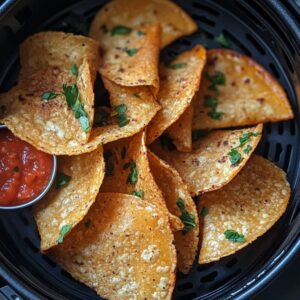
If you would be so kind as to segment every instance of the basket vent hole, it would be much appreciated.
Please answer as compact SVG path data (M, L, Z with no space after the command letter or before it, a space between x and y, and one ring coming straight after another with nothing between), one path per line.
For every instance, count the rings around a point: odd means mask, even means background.
M228 263L227 261L226 267L228 268L232 268L235 264L236 266L237 261L238 262L237 258L235 258L231 259Z
M201 4L198 2L193 1L192 5L194 6L192 7L198 8L211 14L215 16L219 16L220 14L219 12L215 10L210 7L208 7L205 5Z
M174 300L182 300L195 299L197 297L196 293L190 293L177 297L176 296Z
M228 31L226 30L224 30L223 33L225 36L229 38L229 40L230 40L242 50L242 52L250 57L252 57L252 55L250 51L249 52L248 48L243 45L239 40L240 39L238 39Z
M186 46L191 46L192 44L192 42L190 40L186 39L181 39L183 40L179 40L178 42L183 45Z
M289 122L290 126L290 133L293 137L296 133L295 128L295 122L293 121L291 121Z
M279 122L278 125L278 134L281 135L283 134L284 130L284 123L283 122Z
M273 75L278 79L280 78L280 75L277 69L273 63L270 63L269 66Z
M191 282L187 282L185 283L184 283L178 286L177 289L178 291L182 291L186 290L191 289L193 288L193 284Z
M276 145L275 152L274 162L278 162L280 158L282 151L283 150L281 144L277 143Z
M205 16L194 15L193 13L192 17L193 19L205 24L210 25L208 26L214 27L216 25L215 21L209 19Z
M34 253L38 253L39 252L39 248L35 245L34 244L27 236L26 238L25 236L24 241L30 248Z
M214 281L218 274L216 271L213 272L201 278L201 283L211 282Z
M32 12L29 6L26 6L22 8L19 12L14 15L17 21L22 25L26 23L28 21L32 14Z
M267 134L271 134L272 132L272 124L271 123L267 123L264 127L265 130Z
M225 279L221 280L214 284L209 287L209 290L212 291L213 291L223 286L227 283L233 279L239 274L240 274L242 270L239 268L238 270L231 274L227 276L226 277Z
M197 271L199 272L203 272L207 270L212 268L213 267L215 263L214 262L212 263L202 265L198 265L197 267Z
M292 145L288 144L285 151L285 158L283 168L283 169L286 173L289 167L290 160L292 149Z
M44 255L42 255L42 257L46 262L46 263L52 267L53 268L54 268L58 265L56 263L51 260L48 256Z
M264 157L268 157L269 158L268 156L270 147L270 143L267 141L264 145L263 151L263 155Z
M253 45L258 51L260 54L265 55L266 53L265 51L252 35L251 35L248 33L246 33L246 37Z

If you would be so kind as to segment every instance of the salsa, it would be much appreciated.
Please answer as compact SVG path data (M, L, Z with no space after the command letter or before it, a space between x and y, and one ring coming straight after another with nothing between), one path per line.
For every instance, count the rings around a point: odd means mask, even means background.
M32 146L16 137L7 129L0 129L0 206L13 206L22 204L30 201L40 194L45 188L49 182L53 166L53 157L36 149Z

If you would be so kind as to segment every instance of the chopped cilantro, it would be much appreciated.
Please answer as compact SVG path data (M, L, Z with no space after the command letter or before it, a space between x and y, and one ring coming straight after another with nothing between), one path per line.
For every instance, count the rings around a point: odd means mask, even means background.
M94 124L97 128L98 125L99 127L108 125L108 119L110 114L109 113L105 108L101 107L96 107L95 110L94 120Z
M111 151L112 150L106 150L105 152L104 150L104 154L103 157L104 155L105 167L105 173L107 176L111 176L114 175L114 165L112 160L111 159L111 158L113 155Z
M177 148L175 146L173 143L171 138L166 134L163 134L159 137L159 141L162 149L164 150L166 148L167 150L171 151Z
M126 35L131 33L132 29L126 26L120 25L116 25L118 26L113 27L111 32L111 36L120 35Z
M239 234L237 231L233 230L226 230L224 233L224 234L226 238L227 239L232 242L237 243L241 243L246 241L246 240L243 234Z
M41 99L44 100L50 100L55 98L60 95L59 93L55 93L50 91L46 91L48 92L44 92L41 96Z
M59 243L63 243L65 235L71 230L72 226L71 224L67 224L63 226L62 227L60 230L59 236L57 242L57 243L61 244Z
M245 154L249 154L252 150L253 149L252 146L248 145L247 146L243 151Z
M61 172L58 172L56 182L56 189L59 189L64 187L67 186L70 181L72 177Z
M207 135L207 131L201 130L193 130L192 133L192 141L194 142Z
M71 67L71 72L74 76L78 76L78 68L76 64L73 64Z
M229 48L231 44L227 37L222 33L220 35L215 38L215 41L220 45L226 48Z
M100 28L103 33L108 33L109 32L106 25L104 23L103 26L102 24Z
M210 96L204 96L204 103L205 107L210 107L214 109L217 107L218 103L218 101L216 97Z
M177 63L173 64L170 64L168 67L175 70L178 69L185 68L187 65L187 63Z
M138 49L136 48L129 48L131 49L125 48L124 50L128 55L129 56L134 56L138 51Z
M140 36L144 36L145 34L145 32L139 30L138 32L137 30L137 35Z
M184 225L184 227L182 231L183 234L185 234L190 230L196 227L195 218L195 217L186 210L183 199L179 197L176 203L180 210L182 214L180 218Z
M133 160L123 166L123 169L127 169L130 168L130 171L127 179L127 183L134 185L137 183L138 179L138 170L135 162Z
M126 114L127 110L127 106L125 104L121 104L119 105L114 107L114 110L113 115L118 119L118 123L119 127L123 127L127 125L129 122L129 121Z
M126 150L127 151L125 146L124 146L121 151L121 158L124 159L125 159L126 154Z
M204 217L208 214L208 208L207 207L203 207L201 211L201 215Z
M240 162L241 158L241 154L235 149L231 149L231 151L227 154L229 155L231 164L234 165Z
M210 81L213 86L220 85L224 85L226 83L226 79L224 73L220 72L221 71L216 71L215 74L211 75L206 72L205 74L205 78Z
M14 174L15 173L18 173L19 171L19 167L17 166L16 165L13 169Z
M240 147L244 146L247 142L249 142L251 137L253 136L257 137L256 136L260 135L260 133L256 133L248 132L249 133L244 133L239 139L240 143Z
M219 120L220 120L223 114L222 112L218 112L213 110L213 111L208 112L208 116L212 118L212 119Z
M144 195L144 191L142 190L139 190L131 192L131 195L137 196L138 197L142 199L143 199Z

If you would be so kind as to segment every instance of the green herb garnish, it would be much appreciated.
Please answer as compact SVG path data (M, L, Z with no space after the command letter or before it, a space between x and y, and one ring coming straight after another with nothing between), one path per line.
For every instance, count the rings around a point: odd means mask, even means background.
M76 84L71 85L69 86L65 84L63 84L63 95L65 96L67 103L68 107L71 108L74 106L79 95L78 88Z
M44 100L50 100L55 98L60 95L59 93L55 93L50 91L46 91L48 92L44 92L41 96L41 99Z
M94 121L94 125L100 127L108 125L108 120L110 115L108 111L102 107L96 107L95 110Z
M59 189L64 187L67 186L70 181L72 177L61 172L58 172L56 182L56 189Z
M218 101L216 97L210 96L204 96L204 103L205 107L210 107L214 109L217 107L218 103Z
M227 154L229 155L231 164L234 165L240 162L241 158L241 154L235 149L231 149L231 151Z
M178 198L177 202L177 205L181 211L182 215L181 214L180 218L184 225L184 227L182 231L183 234L185 234L190 230L196 227L195 218L193 215L188 212L185 208L184 202L182 198Z
M136 48L129 48L131 49L125 48L124 51L129 55L127 56L131 56L130 57L135 55L138 51L138 49Z
M201 211L201 215L204 217L208 214L208 208L207 207L203 207Z
M220 35L215 38L215 41L220 45L226 48L229 48L231 44L227 37L222 33Z
M120 128L126 126L129 122L129 121L126 114L127 110L127 106L125 104L121 104L119 105L114 107L113 117L115 115L118 120L118 124Z
M135 162L133 160L123 166L123 169L127 169L130 168L130 172L127 179L127 183L134 185L137 183L138 179L138 170Z
M247 146L243 151L245 154L249 154L252 150L253 149L252 146L248 145Z
M168 67L175 70L178 69L185 68L187 65L187 63L177 63L173 64L170 64Z
M63 243L65 235L71 230L72 226L71 224L67 224L63 226L60 230L59 237L57 241L58 244Z
M139 190L131 192L131 195L137 196L138 197L142 199L143 199L144 193L144 191L142 190Z
M137 31L137 35L140 36L144 36L145 34L145 32L141 31Z
M252 136L256 137L261 134L259 133L254 133L250 132L248 133L244 133L239 139L240 143L240 147L243 147L246 143L250 141L250 139Z
M73 64L71 67L71 72L74 76L78 76L78 68L76 64Z
M222 112L212 111L210 112L208 112L208 116L212 118L212 119L219 120L220 120L223 114Z
M232 242L237 243L241 243L246 241L246 240L243 234L239 234L237 231L233 230L226 230L224 233L224 234L226 238L227 239Z
M211 75L206 72L205 74L205 78L210 81L213 86L220 85L224 85L226 82L226 78L224 74L225 73L219 72L221 71L216 71L215 74Z
M132 29L126 26L120 25L113 27L112 31L111 32L111 36L120 35L126 35L131 33Z

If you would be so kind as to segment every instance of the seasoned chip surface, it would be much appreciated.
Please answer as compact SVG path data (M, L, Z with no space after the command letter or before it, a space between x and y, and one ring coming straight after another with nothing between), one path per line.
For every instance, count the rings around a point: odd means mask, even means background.
M91 25L90 34L92 37L97 36L100 41L104 40L107 34L110 34L112 30L115 26L125 26L131 28L138 28L144 24L149 24L160 23L162 28L162 48L169 44L178 38L184 36L191 34L197 30L197 25L189 15L184 12L181 8L171 1L165 0L146 0L142 1L138 0L114 0L116 1L111 1L100 10L95 17Z
M179 118L190 105L195 94L199 87L201 77L201 73L206 61L206 50L201 45L197 45L192 50L183 52L179 55L168 65L161 64L160 71L160 89L157 98L162 107L162 108L152 120L147 129L147 144L151 143L165 131L169 127L179 119Z
M159 57L161 34L160 24L149 24L140 27L126 34L108 34L102 35L98 27L94 31L92 26L90 36L97 40L101 43L103 54L101 66L99 70L102 76L120 85L127 86L150 86L156 95L159 88L158 63Z
M53 249L51 253L62 266L67 271L76 279L95 289L100 296L109 299L171 299L172 292L175 282L176 254L173 243L173 236L166 219L158 209L148 203L130 195L107 193L100 193L85 219L67 236L64 243Z
M166 161L178 171L182 178L187 183L190 194L195 195L205 192L218 189L225 185L235 177L245 164L256 147L261 138L262 130L261 124L254 127L238 130L213 131L193 145L193 151L190 153L183 153L176 151L171 151L163 150L157 142L153 147L153 151L160 157ZM230 161L237 158L241 157L237 162ZM244 146L240 146L242 141Z
M192 228L186 232L180 231L174 233L175 241L175 245L177 253L177 266L180 271L186 274L188 273L195 259L198 250L199 234L199 221L196 206L188 191L187 187L176 170L153 154L152 152L148 151L148 155L151 169L155 180L162 192L168 208L170 212L178 217L182 217L182 213L177 204L178 199L182 199L184 206L187 211L194 219L194 228Z
M62 156L58 157L58 173L56 183L45 197L34 206L34 215L38 228L41 239L41 250L45 251L57 244L63 226L68 225L72 225L71 230L82 220L95 200L104 176L104 170L103 149L101 147L93 152L77 156ZM65 186L57 188L58 182L58 178L62 174L71 176L69 183Z
M73 75L69 69L65 71L57 67L48 67L41 70L19 82L17 86L13 88L8 92L0 96L0 103L7 108L2 116L0 114L0 122L5 124L17 137L28 142L40 150L50 154L65 155L73 154L73 148L79 148L88 141L93 121L94 113L94 100L93 85L87 61L84 60L78 71L78 76ZM70 86L76 84L78 88L80 99L89 121L89 127L86 132L82 128L80 120L75 118L74 113L68 106L65 96L63 94L63 84ZM42 95L47 92L51 92L57 94L53 99L46 100L42 99Z
M219 190L207 193L199 197L199 213L205 206L208 212L204 219L203 238L200 250L199 262L200 264L218 260L223 257L234 253L240 249L246 246L270 229L285 211L288 203L291 191L286 175L283 171L267 160L259 156L253 155L242 171L227 185ZM242 241L236 242L226 239L224 232L228 230L233 230L243 236Z
M162 193L154 179L150 169L145 142L145 132L140 132L131 138L118 141L105 146L105 156L111 172L107 172L101 187L101 192L113 192L138 195L142 199L155 206L160 209L161 212L169 216L172 230L176 231L182 229L182 222L175 216L169 213Z
M204 70L204 74L208 74L210 77L221 71L225 76L225 83L217 85L218 93L210 87L213 87L212 80L207 79L207 76L203 76L200 89L195 98L193 124L193 129L207 129L254 125L261 123L281 121L293 118L293 113L286 95L283 89L279 84L268 72L255 62L248 57L231 50L223 49L215 49L207 51L207 64ZM209 103L205 103L205 96L212 96L216 98L218 103L216 111L222 114L219 118L209 116L211 109Z

